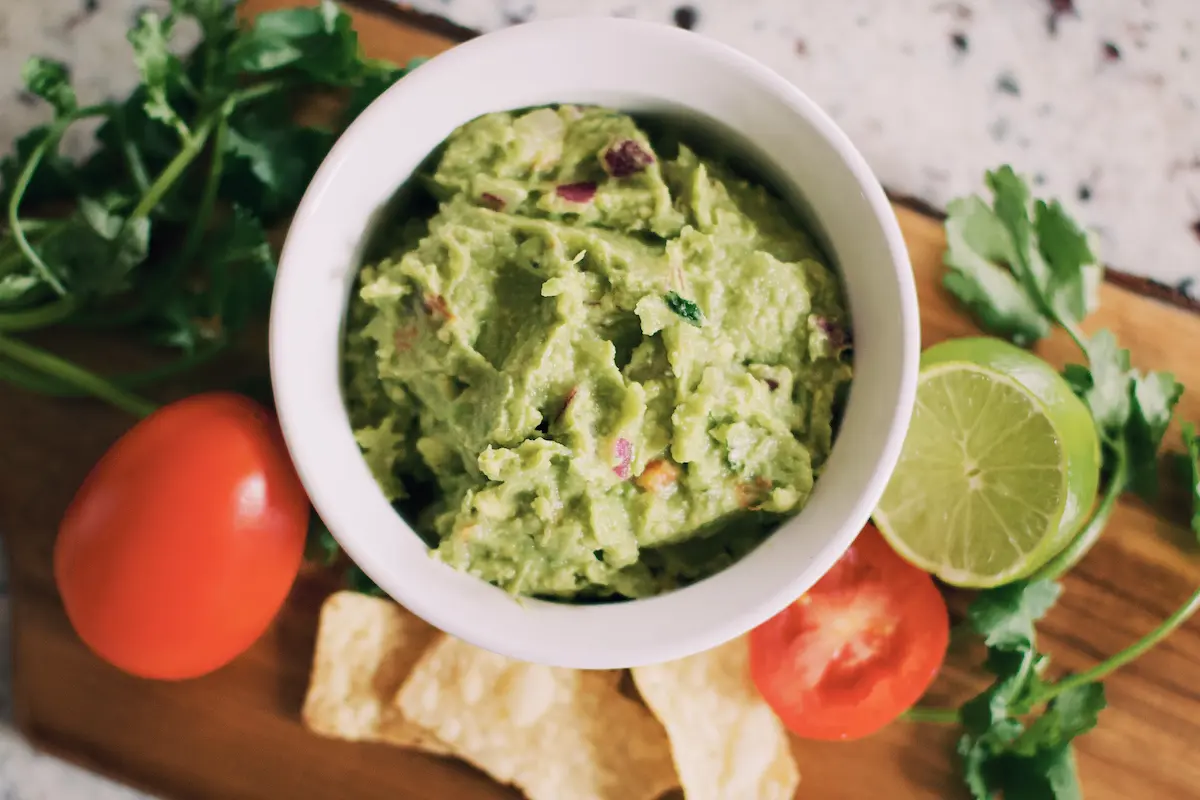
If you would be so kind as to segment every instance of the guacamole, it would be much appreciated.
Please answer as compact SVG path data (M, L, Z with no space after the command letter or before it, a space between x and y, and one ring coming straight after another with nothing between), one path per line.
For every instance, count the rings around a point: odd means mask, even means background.
M837 278L783 201L724 166L681 145L657 149L632 117L605 108L565 106L482 116L452 133L426 182L437 201L431 215L396 226L392 255L363 267L348 317L344 370L346 401L356 439L380 487L430 543L436 558L516 594L578 599L649 596L709 576L755 548L782 519L803 507L830 451L837 399L851 377L848 321Z

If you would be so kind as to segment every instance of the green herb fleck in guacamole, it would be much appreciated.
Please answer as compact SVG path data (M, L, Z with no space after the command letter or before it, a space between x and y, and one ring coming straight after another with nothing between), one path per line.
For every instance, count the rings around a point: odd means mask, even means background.
M830 451L836 398L850 379L848 322L837 279L782 200L681 145L673 158L657 152L633 118L604 108L566 107L484 115L452 134L431 177L437 210L425 223L408 222L392 255L362 269L359 289L351 303L345 352L346 401L357 440L379 485L435 547L435 557L516 594L576 599L649 596L707 577L748 553L784 518L803 507Z

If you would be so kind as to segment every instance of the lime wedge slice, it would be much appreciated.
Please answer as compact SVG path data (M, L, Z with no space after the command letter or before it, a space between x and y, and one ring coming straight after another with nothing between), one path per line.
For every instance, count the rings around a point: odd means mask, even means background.
M956 586L980 588L996 586L1034 573L1069 543L1094 504L1099 480L1099 440L1089 410L1053 368L1033 355L995 338L958 339L934 346L923 354L916 406L900 460L873 518L883 534L905 559Z

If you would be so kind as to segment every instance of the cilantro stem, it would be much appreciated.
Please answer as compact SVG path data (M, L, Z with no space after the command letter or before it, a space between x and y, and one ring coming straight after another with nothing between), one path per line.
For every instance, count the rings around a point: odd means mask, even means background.
M59 139L72 118L66 118L58 122L47 131L46 135L30 155L13 187L7 208L8 222L13 239L24 256L39 274L43 281L47 284L60 296L65 296L68 291L45 263L26 237L19 214L20 204L37 168L52 145Z
M236 106L256 99L284 88L287 84L281 80L267 81L235 92L229 97L224 105L225 114L230 113Z
M1066 677L1045 689L1039 697L1039 701L1048 701L1067 691L1091 683L1099 681L1115 670L1135 660L1159 643L1190 618L1200 607L1200 588L1198 588L1184 604L1168 617L1157 627L1137 642L1097 665L1083 672Z
M1118 453L1116 465L1109 479L1102 499L1086 524L1062 552L1058 554L1039 570L1033 579L1042 580L1056 580L1076 565L1090 550L1099 538L1116 507L1118 499L1128 487L1130 469L1128 456L1122 448Z
M182 148L150 185L126 220L125 226L132 222L150 214L191 163L202 151L206 141L216 121L215 115L205 119L192 135L188 136Z
M0 314L0 331L9 332L17 332L33 330L52 325L65 319L73 313L78 306L77 300L71 296L59 298L52 302L30 309Z
M131 178L139 192L145 193L150 185L144 162L139 151L132 143L129 137L125 115L121 113L114 113L111 118L115 122L120 140L120 148Z
M0 380L34 393L54 396L58 395L62 385L55 382L45 374L8 360L0 360Z
M183 243L171 266L171 271L175 276L182 272L194 257L203 236L207 231L215 205L224 163L224 151L228 130L228 113L222 113L216 127L213 150L200 203Z
M162 271L141 295L135 304L109 316L93 316L85 320L85 324L106 328L118 327L136 323L161 306L166 294L171 291L179 277L187 268L194 257L211 219L215 206L224 160L224 145L228 130L228 112L222 109L214 137L214 145L208 172L199 205L179 250L164 267Z
M1053 318L1069 335L1086 358L1088 355L1086 338L1082 332L1075 323L1068 319L1062 318L1056 314Z
M210 361L226 349L228 342L220 342L172 361L160 367L147 370L99 376L103 379L123 389L138 388L154 384L161 380L186 372ZM75 385L63 382L45 373L33 372L26 374L15 374L11 372L0 377L31 391L62 398L83 396L89 393Z
M157 409L154 404L117 386L96 374L45 351L0 334L0 354L23 366L48 375L73 385L83 392L103 400L120 409L139 417L146 417Z
M112 104L105 103L77 109L55 121L42 140L30 155L11 190L7 210L7 217L11 235L19 250L49 286L61 297L67 294L66 288L50 269L25 236L25 223L20 218L20 205L38 167L48 151L55 145L69 126L75 122L89 117L111 114Z
M961 721L958 709L917 706L913 706L903 714L902 718L908 721L918 723L947 724L956 724Z
M149 215L196 157L202 152L210 134L217 125L223 123L236 106L277 90L284 85L282 81L270 81L233 93L221 107L206 117L186 138L180 151L156 178L144 194L127 219L125 224Z

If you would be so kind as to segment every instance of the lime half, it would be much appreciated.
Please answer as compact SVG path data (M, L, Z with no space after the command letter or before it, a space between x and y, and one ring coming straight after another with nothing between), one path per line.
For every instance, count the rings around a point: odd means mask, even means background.
M1093 506L1098 487L1100 456L1098 435L1088 409L1052 367L1032 354L995 338L953 339L923 352L915 409L900 460L874 516L878 527L902 557L951 584L966 587L993 587L1031 574L1061 551L1071 540Z

